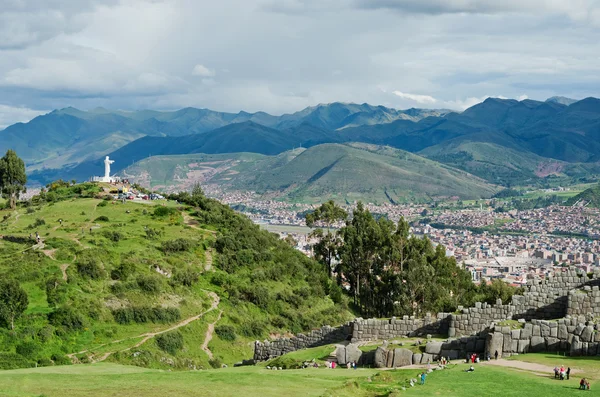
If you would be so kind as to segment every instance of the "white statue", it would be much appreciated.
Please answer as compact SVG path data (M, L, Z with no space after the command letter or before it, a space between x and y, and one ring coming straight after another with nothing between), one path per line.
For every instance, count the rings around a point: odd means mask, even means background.
M107 155L104 161L105 167L105 180L110 180L110 165L115 162L114 161L109 159L109 155L108 157Z

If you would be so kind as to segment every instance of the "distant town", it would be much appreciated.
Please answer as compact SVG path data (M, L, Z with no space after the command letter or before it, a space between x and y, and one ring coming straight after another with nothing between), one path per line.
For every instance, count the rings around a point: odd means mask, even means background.
M496 211L492 208L493 200L481 200L479 206L462 209L440 207L435 209L430 205L396 205L388 204L382 205L366 204L369 211L397 222L402 216L411 223L411 233L418 236L426 235L435 244L444 244L448 256L454 256L458 263L470 271L475 282L497 278L515 285L522 285L533 275L544 277L560 267L575 266L587 272L600 267L600 210L583 206L563 206L553 205L543 208L522 211L512 210L506 212ZM291 236L297 243L297 249L310 256L311 248L315 241L310 237L310 229L306 227L304 214L317 208L317 204L293 204L270 200L260 200L251 192L219 195L219 199L250 218L256 223L284 238ZM351 212L353 205L345 205L345 209Z

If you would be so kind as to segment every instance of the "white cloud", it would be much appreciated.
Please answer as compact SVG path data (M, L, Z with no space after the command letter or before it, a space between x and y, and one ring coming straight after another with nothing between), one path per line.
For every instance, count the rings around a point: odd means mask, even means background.
M528 95L524 94L521 95L516 98L520 101L524 101L523 100L529 99Z
M30 109L25 107L17 107L4 105L0 104L0 130L2 130L8 126L15 123L20 122L27 122L36 117L42 114L48 113L44 111Z
M207 77L211 77L215 76L215 71L210 69L205 66L201 64L196 64L192 71L192 75L196 76Z
M413 94L405 93L398 91L393 91L393 94L401 98L405 99L422 104L432 104L437 102L437 100L431 96L425 95Z
M470 107L482 102L491 97L487 95L482 97L470 97L463 99L459 99L452 101L448 101L444 102L444 107L452 110L456 110L463 111Z

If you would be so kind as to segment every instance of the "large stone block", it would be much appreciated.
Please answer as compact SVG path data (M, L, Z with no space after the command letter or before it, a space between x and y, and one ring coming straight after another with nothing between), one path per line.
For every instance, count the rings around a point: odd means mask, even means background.
M526 323L521 331L521 339L530 339L532 335L533 325L530 323Z
M426 344L425 351L426 353L431 354L436 356L440 354L441 352L443 343L441 342L429 342Z
M528 339L522 339L518 341L518 347L517 351L520 355L521 354L529 352L530 342L530 340Z
M486 351L492 356L494 357L496 350L501 357L503 350L504 337L502 333L498 332L494 332L487 335L486 342Z
M559 324L558 329L558 336L557 334L558 339L565 340L568 338L568 329L566 325L564 324Z
M411 365L413 364L413 354L410 350L402 348L398 348L394 350L393 362L392 366L393 368Z
M592 342L594 337L594 328L591 326L586 326L581 333L581 335L580 337L582 342Z
M412 364L417 365L415 364L420 364L422 360L422 354L420 354L415 353L412 357Z
M544 337L538 336L532 336L530 346L531 344L531 351L534 352L542 352L546 350L546 346Z
M376 349L375 353L374 362L374 366L377 368L385 368L387 364L388 353L389 353L387 349L381 346Z

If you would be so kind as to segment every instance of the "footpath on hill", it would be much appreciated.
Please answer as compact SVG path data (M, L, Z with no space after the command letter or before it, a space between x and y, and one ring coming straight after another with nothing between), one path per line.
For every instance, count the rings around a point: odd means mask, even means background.
M175 325L163 330L155 332L147 333L109 342L95 347L93 350L130 340L141 338L143 339L131 347L107 352L98 357L92 357L92 362L100 362L106 360L110 355L119 351L128 351L138 347L145 343L149 340L157 336L183 327L201 318L208 313L216 309L220 302L219 296L213 292L207 291L209 296L213 299L213 301L210 308L199 314L188 318L180 322ZM212 359L212 352L207 348L208 342L212 338L212 334L214 330L214 324L221 318L222 310L217 319L207 331L205 338L205 347L203 344L203 349ZM87 353L91 351L89 349L74 353L66 355L73 360L76 355Z

